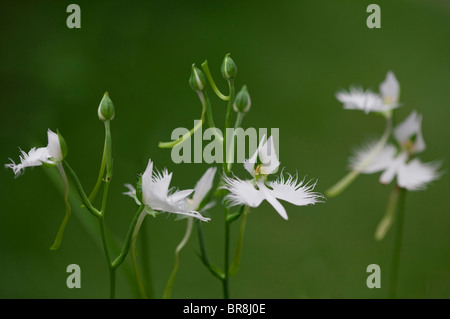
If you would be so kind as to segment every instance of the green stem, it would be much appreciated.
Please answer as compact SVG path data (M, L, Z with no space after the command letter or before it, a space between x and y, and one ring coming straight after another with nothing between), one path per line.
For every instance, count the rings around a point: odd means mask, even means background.
M74 182L81 200L83 204L88 210L91 214L98 218L101 216L101 212L96 209L91 203L86 195L80 182L76 174L69 164L65 159L63 162L62 162L66 172L68 173L72 180Z
M139 267L137 262L136 249L136 242L137 241L133 240L131 246L131 252L130 252L133 268L135 275L136 283L138 287L139 293L142 299L149 299L142 281L142 278L140 274Z
M397 186L399 194L399 199L397 209L397 226L394 247L392 263L391 281L390 290L390 296L393 300L397 298L397 290L399 269L400 259L402 244L402 238L404 218L404 210L405 202L406 190Z
M203 232L202 225L200 220L197 219L195 220L198 232L198 236L201 253L201 259L203 263L214 276L220 280L223 281L225 277L224 273L216 266L210 263L210 262L207 251Z
M249 210L249 206L245 206L244 209L238 237L236 249L233 261L232 262L229 271L229 275L233 275L237 273L240 267L240 259L242 251L243 241L246 223L247 218Z
M99 225L101 236L103 248L105 256L108 266L110 277L110 298L113 299L115 298L115 271L112 267L111 258L109 252L106 235L105 229L104 216L102 215L99 219Z
M395 186L391 193L389 198L388 203L385 214L382 219L379 223L376 229L374 238L379 241L383 239L390 228L394 220L396 212L398 205L400 190L399 186Z
M193 218L189 217L187 221L186 232L178 246L176 247L174 255L174 264L173 269L168 281L163 295L163 299L169 299L171 294L173 285L179 268L179 254L186 244L191 236L193 224Z
M148 299L144 284L143 284L138 265L136 255L136 238L141 227L146 214L144 210L140 215L134 231L133 233L131 247L131 255L133 266L135 273L136 281L140 294L143 299Z
M231 136L231 145L229 149L227 162L228 164L227 168L228 172L231 172L232 167L234 160L234 153L235 145L234 147L235 139L235 135L236 129L240 127L245 114L246 113L238 112L237 115L235 122L232 138Z
M200 128L201 128L204 122L205 118L206 108L207 108L206 103L204 98L199 96L202 105L202 109L201 118L193 128L188 132L178 139L173 141L167 142L159 142L158 147L163 148L172 148L177 145L183 143L187 140Z
M210 264L205 242L203 230L201 222L202 221L196 220L196 224L198 233L198 238L200 247L201 255L202 260L205 265L209 268Z
M60 247L64 231L66 227L68 221L71 215L71 208L69 202L69 185L68 180L63 167L61 163L60 162L57 166L59 172L63 181L64 185L64 193L65 211L65 215L57 233L56 237L54 241L54 242L50 248L50 250L56 250Z
M101 208L101 216L99 220L99 224L105 256L109 268L110 274L110 294L112 300L115 296L115 277L116 272L112 266L111 259L108 246L108 242L106 237L105 224L106 207L108 191L112 176L112 145L110 125L110 121L106 119L105 124L105 143L104 150L106 166L106 176L104 185L102 201Z
M234 98L235 90L234 81L235 80L232 79L228 80L229 90L229 98L228 102L226 115L225 120L225 129L223 135L223 167L225 175L228 175L229 173L227 162L228 159L227 152L229 148L227 144L227 129L230 128L231 124L231 115L233 107ZM231 139L234 140L234 138Z
M105 142L103 152L101 164L98 177L95 185L91 193L88 198L91 202L94 201L99 189L104 176L105 166L106 168L106 150L107 146L106 142L106 138L105 137Z
M150 255L150 248L147 233L148 226L146 226L143 222L140 229L140 247L141 257L143 272L143 279L146 287L147 287L146 291L149 298L154 299L153 283L151 274Z
M176 146L176 145L180 145L190 138L198 129L202 127L202 126L204 122L203 114L202 117L194 127L188 132L176 140L168 142L159 142L158 147L163 148L172 148Z
M229 255L230 233L230 224L226 219L227 215L228 216L229 212L227 208L225 208L225 237L224 258L224 274L225 276L222 282L223 286L223 293L224 299L229 299Z
M230 96L226 96L220 92L220 91L216 85L210 71L207 60L206 62L205 60L201 65L204 72L213 90L219 98L225 101L228 101L230 98Z
M115 269L119 267L122 264L126 257L130 249L131 242L135 233L137 234L138 230L137 226L140 215L144 209L146 205L141 205L135 215L130 225L124 244L122 250L119 255L112 263L112 268Z
M328 197L333 197L338 195L347 188L362 171L366 166L370 164L373 159L381 150L384 147L388 140L392 131L392 115L389 115L386 119L386 125L385 132L375 146L372 151L360 165L350 172L339 181L336 184L326 191L325 195Z
M211 104L208 95L205 91L197 91L198 95L200 99L206 106L206 119L209 127L213 129L215 137L221 142L223 142L223 138L217 130L213 120Z
M110 124L110 122L111 121L107 120L103 123L105 123L105 136L106 156L106 182L109 183L112 177L113 171L112 147L112 142Z

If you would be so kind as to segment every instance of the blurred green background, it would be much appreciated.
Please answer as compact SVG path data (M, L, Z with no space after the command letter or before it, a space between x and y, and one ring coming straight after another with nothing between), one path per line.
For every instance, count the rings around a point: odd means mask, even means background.
M174 173L172 185L189 189L207 168L206 164L173 164L169 150L157 148L159 140L168 140L175 127L191 127L200 114L199 101L187 83L192 63L201 64L206 58L220 88L226 88L218 70L224 56L229 51L239 68L237 87L247 84L253 102L251 111L244 119L243 127L280 128L280 159L287 172L318 179L316 190L323 193L346 173L347 159L352 148L384 131L384 119L356 111L345 111L333 95L338 90L356 84L377 90L388 70L394 71L400 83L402 107L396 113L401 120L414 109L423 114L423 132L428 148L420 157L425 161L442 159L446 169L450 152L448 145L450 133L450 1L377 1L381 8L381 29L368 29L366 8L372 1L288 1L265 3L257 1L80 1L82 29L68 29L66 7L73 1L3 1L0 7L0 103L1 161L18 160L18 146L27 151L33 146L47 145L46 129L60 130L69 145L69 161L88 191L95 182L101 157L104 129L97 117L97 105L107 89L116 107L116 117L112 123L114 166L114 176L108 206L107 224L121 243L137 207L131 199L122 195L124 182L133 183L146 166L149 156L160 169L165 166ZM383 242L373 240L374 229L384 213L388 197L393 185L381 186L376 174L360 176L342 195L312 207L297 207L286 203L290 221L284 221L267 202L252 211L248 218L240 272L230 280L231 298L387 298L394 235L391 230ZM42 168L33 168L15 180L10 170L0 169L0 298L108 298L108 273L102 250L97 244L100 234L87 231L81 219L74 213L66 230L61 248L55 252L49 250L64 213L62 194ZM450 188L449 176L445 175L426 191L407 194L399 283L399 296L405 298L450 298L450 209L446 201ZM184 234L185 222L161 216L145 220L155 295L160 298L173 264L173 251ZM181 266L173 291L173 298L221 298L221 285L203 266L197 256L198 244L195 232L181 254ZM211 259L218 265L223 265L223 211L217 207L211 211L212 219L204 228ZM129 283L125 268L120 268L118 277L117 298L137 298L135 286ZM82 289L66 288L66 267L73 263L80 265ZM381 266L381 289L368 289L366 267L373 263ZM217 123L223 123L225 104L211 95ZM237 237L237 222L232 229L232 237Z

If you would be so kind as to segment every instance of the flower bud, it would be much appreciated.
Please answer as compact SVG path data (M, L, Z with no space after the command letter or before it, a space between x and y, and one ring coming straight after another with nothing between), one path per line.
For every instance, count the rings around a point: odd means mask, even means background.
M193 90L196 91L201 91L205 88L206 84L206 78L203 72L203 71L198 68L193 63L191 71L191 75L189 79L189 83Z
M110 120L114 119L115 113L114 105L112 101L109 96L109 92L105 92L105 93L99 105L98 112L99 119L102 121Z
M235 63L231 57L230 58L230 54L227 54L224 58L223 62L221 66L221 72L224 78L228 80L234 78L237 74L237 67Z
M251 100L246 86L244 85L240 91L237 94L234 101L233 107L236 112L239 112L246 113L250 110L251 104Z

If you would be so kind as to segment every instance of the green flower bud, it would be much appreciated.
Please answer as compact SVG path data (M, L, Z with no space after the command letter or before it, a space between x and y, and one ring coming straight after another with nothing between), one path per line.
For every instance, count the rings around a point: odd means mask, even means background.
M234 101L233 107L236 112L239 112L246 113L250 110L251 104L251 100L246 86L244 85L240 91L237 94Z
M115 114L115 110L114 105L112 101L109 96L109 93L107 92L106 91L99 105L98 112L99 119L102 121L110 120L114 119Z
M57 132L57 133L59 141L61 152L63 159L67 157L68 152L68 148L66 142L64 138L60 133L58 129Z
M206 84L206 78L203 72L203 71L198 68L193 63L191 71L191 75L189 79L189 83L193 90L196 91L201 91L205 88Z
M227 54L224 58L223 62L221 66L221 72L224 78L228 80L234 78L237 74L237 67L235 63L231 57L230 58L230 54Z

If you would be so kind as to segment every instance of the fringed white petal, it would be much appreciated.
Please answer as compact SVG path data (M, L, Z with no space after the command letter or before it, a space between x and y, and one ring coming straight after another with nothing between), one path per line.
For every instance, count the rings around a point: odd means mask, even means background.
M383 99L380 95L369 90L364 91L362 88L356 87L351 87L348 92L344 90L337 92L336 97L340 102L344 104L344 109L352 109L361 110L366 113L373 112L380 112L387 111L394 108L399 106L395 104L392 105L383 103Z
M11 168L16 176L23 174L24 169L28 167L41 166L43 162L49 162L50 155L46 146L41 148L33 148L27 153L21 150L20 160L20 164L16 164L11 158L11 163L5 165L6 168Z
M381 83L379 89L385 103L390 104L395 104L398 102L400 91L400 86L393 72L389 71L386 76L385 80Z
M230 205L228 206L246 205L251 207L255 207L259 206L264 199L263 194L258 190L257 190L250 180L241 180L237 177L231 178L224 176L225 184L221 188L229 191L230 193L225 197L225 201Z
M423 163L417 159L413 159L408 163L406 163L400 167L398 173L397 178L397 182L400 187L407 189L411 191L421 190L425 189L427 185L431 182L440 178L442 173L437 171L441 167L441 162L437 162Z
M170 181L171 183L172 173L167 172L167 169L163 169L162 171L158 171L156 168L153 172L152 179L152 184L153 192L156 196L163 197L167 195L169 191Z
M394 158L396 153L396 149L393 145L389 144L382 148L377 154L373 155L374 150L377 145L377 141L372 141L355 150L349 160L349 165L352 170L356 170L366 174L370 174L376 172L381 171L387 168Z
M322 201L324 197L319 193L312 191L317 183L308 183L304 184L304 180L299 182L297 177L290 175L289 174L286 180L282 174L279 179L273 182L269 182L268 184L272 189L272 194L277 198L291 203L298 206L302 206L315 204Z

